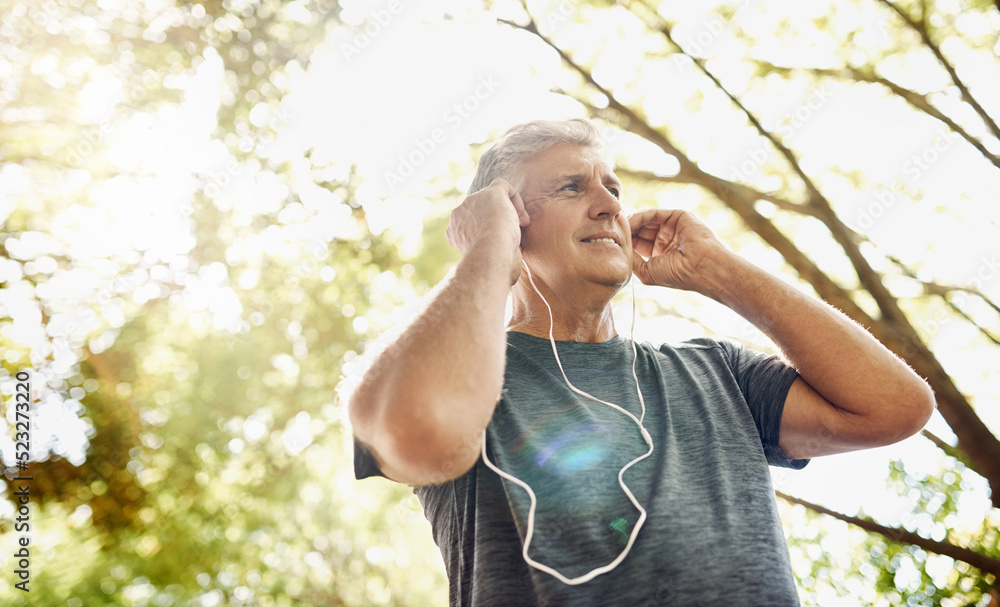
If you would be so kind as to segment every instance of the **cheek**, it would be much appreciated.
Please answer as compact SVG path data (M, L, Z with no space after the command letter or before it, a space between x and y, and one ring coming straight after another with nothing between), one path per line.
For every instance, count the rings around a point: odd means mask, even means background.
M558 237L553 230L550 221L532 219L531 223L527 226L521 228L521 242L522 248L540 249L549 248Z
M631 227L627 220L625 220L622 225L622 233L624 237L623 246L626 251L632 251L632 244Z

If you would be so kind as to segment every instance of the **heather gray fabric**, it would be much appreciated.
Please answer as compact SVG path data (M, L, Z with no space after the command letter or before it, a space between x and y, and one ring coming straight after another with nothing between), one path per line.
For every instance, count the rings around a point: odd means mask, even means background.
M787 460L777 445L784 398L797 373L783 361L715 340L697 339L676 346L640 344L637 372L646 404L645 425L654 442L654 454L625 472L625 481L649 515L628 557L615 569L579 586L567 586L546 573L530 568L521 557L530 498L522 488L501 478L480 460L468 473L449 483L415 489L443 555L450 582L450 603L454 606L529 606L533 605L610 606L798 606L798 599L767 464L801 469L809 460ZM570 392L561 376L548 341L512 331L508 336L505 387L486 435L490 461L532 486L538 500L531 557L573 578L612 561L621 551L639 515L617 483L618 470L648 449L634 423L620 412ZM603 343L556 342L569 381L581 389L639 415L641 410L630 371L632 352L629 341L619 337ZM380 474L363 446L356 444L356 476Z

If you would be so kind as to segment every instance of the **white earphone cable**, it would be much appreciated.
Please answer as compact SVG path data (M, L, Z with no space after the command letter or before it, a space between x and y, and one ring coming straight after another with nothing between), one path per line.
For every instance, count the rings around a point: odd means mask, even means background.
M522 259L530 284L542 300L548 310L550 321L549 338L556 361L567 385L573 392L613 408L625 414L636 423L644 440L650 448L647 452L626 464L619 472L617 477L620 485L631 502L640 513L632 532L624 549L613 561L576 578L568 578L556 570L536 561L529 556L529 549L534 531L534 520L537 501L535 494L527 483L502 470L490 461L486 451L486 431L484 430L482 442L482 455L485 464L499 475L523 488L529 494L530 504L528 514L528 524L523 549L523 558L529 565L549 574L568 585L577 585L585 583L597 576L612 570L620 564L627 555L647 517L647 513L624 482L623 475L632 466L650 456L653 451L652 438L642 424L645 414L645 405L635 370L637 358L637 352L634 340L634 331L636 311L634 290L634 281L632 285L632 318L630 336L633 352L632 372L641 408L641 414L638 419L631 413L618 405L597 398L575 387L569 380L561 364L553 334L554 320L551 308L535 284L527 263Z

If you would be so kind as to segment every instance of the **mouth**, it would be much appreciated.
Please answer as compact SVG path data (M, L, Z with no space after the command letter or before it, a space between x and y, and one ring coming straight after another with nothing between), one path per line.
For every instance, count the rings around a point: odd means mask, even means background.
M580 242L591 244L609 244L621 247L620 239L617 234L610 232L605 232L603 233L596 234L581 240Z

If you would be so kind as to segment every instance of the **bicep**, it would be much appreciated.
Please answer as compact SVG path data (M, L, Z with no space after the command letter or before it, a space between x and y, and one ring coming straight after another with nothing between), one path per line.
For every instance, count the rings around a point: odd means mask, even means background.
M804 459L887 445L873 425L865 417L834 405L816 391L800 376L793 381L786 398L780 424L779 447L789 459Z

